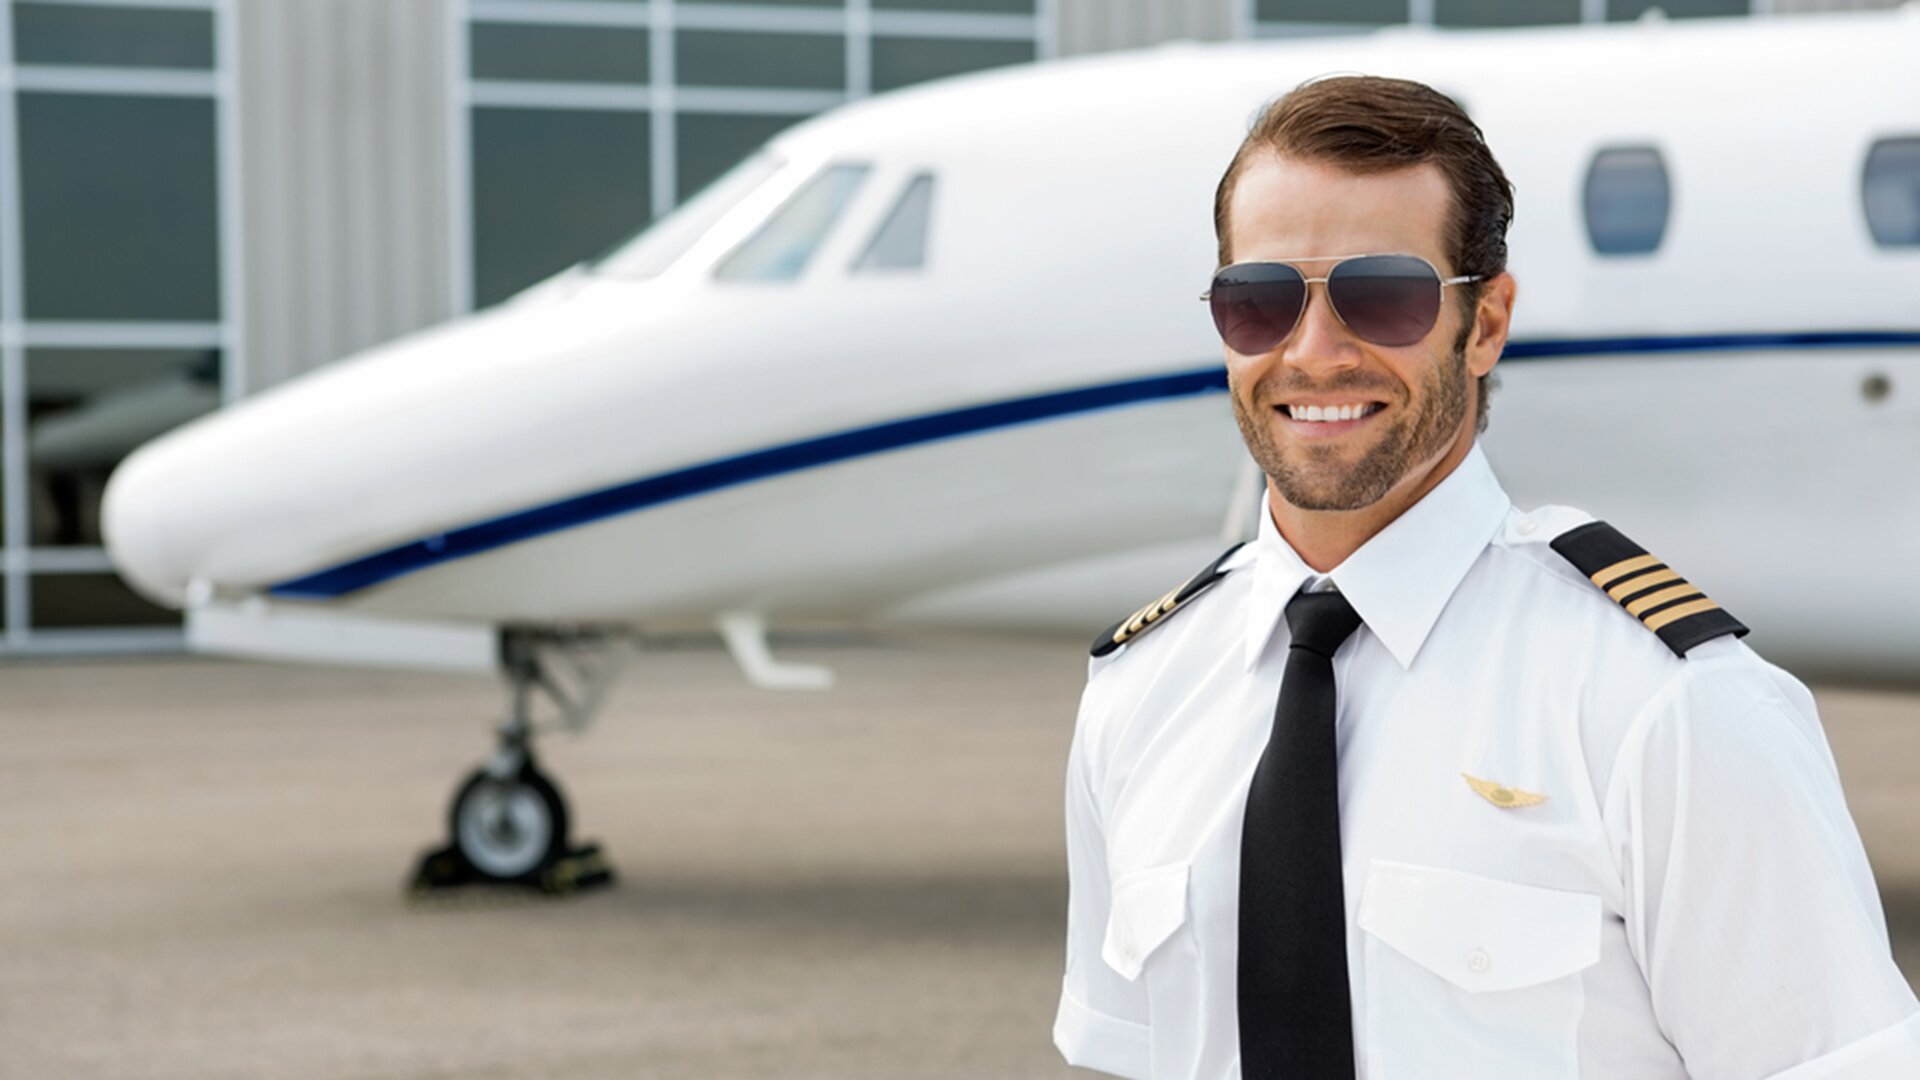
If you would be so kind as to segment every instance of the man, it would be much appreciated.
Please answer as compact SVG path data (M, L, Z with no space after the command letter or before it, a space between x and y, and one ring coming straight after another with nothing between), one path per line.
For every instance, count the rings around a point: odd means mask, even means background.
M1208 297L1223 338L1235 416L1269 487L1258 536L1097 641L1070 759L1067 815L1071 886L1067 967L1054 1038L1071 1063L1161 1080L1291 1079L1920 1078L1920 1006L1892 962L1876 891L1807 690L1738 641L1745 628L1685 579L1603 523L1569 509L1515 510L1475 445L1517 294L1504 262L1512 191L1473 123L1449 99L1415 82L1344 77L1309 83L1268 107L1229 166L1215 199L1221 270Z

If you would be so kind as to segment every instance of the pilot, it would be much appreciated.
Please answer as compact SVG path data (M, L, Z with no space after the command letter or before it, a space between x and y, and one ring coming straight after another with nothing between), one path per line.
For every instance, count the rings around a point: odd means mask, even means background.
M1268 482L1257 535L1099 637L1079 713L1066 782L1070 897L1065 977L1053 1037L1069 1062L1122 1076L1171 1080L1620 1080L1920 1077L1920 1005L1892 960L1879 897L1808 690L1739 640L1747 629L1700 588L1609 525L1575 509L1513 507L1475 440L1487 423L1487 381L1508 336L1517 288L1504 267L1513 191L1474 123L1450 99L1414 81L1345 76L1307 83L1266 108L1226 169L1214 202L1220 266L1209 292L1241 435Z

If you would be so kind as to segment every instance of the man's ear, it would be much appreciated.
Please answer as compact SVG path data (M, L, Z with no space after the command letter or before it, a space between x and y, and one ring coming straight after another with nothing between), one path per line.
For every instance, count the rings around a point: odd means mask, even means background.
M1465 359L1469 371L1476 376L1487 375L1497 362L1507 340L1518 286L1511 273L1503 271L1485 283L1474 311L1475 325L1467 346Z

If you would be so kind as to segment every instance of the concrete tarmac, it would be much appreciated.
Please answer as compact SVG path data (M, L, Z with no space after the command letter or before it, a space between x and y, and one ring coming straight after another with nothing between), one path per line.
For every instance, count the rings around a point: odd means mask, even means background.
M445 799L486 749L504 697L491 679L183 659L0 665L0 1078L780 1077L784 1078L1069 1077L1048 1041L1059 976L1065 892L1060 816L1062 767L1085 662L1082 642L1051 639L892 637L855 645L791 649L791 659L830 663L841 679L830 693L766 693L746 687L724 653L708 649L653 651L635 664L592 733L546 738L541 755L571 797L577 836L603 841L622 878L613 889L557 901L494 894L408 905L400 888L418 852L444 837ZM1853 808L1876 864L1905 971L1920 976L1920 696L1823 688L1820 699Z

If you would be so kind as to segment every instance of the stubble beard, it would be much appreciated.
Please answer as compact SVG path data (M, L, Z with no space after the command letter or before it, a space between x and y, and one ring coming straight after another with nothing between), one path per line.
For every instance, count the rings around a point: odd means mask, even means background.
M1346 511L1362 509L1382 500L1417 463L1441 456L1458 436L1469 409L1464 333L1443 362L1434 365L1421 384L1421 411L1409 414L1404 385L1384 386L1379 379L1337 378L1321 385L1276 374L1264 377L1248 396L1236 385L1230 393L1237 422L1252 457L1287 504L1306 510ZM1332 393L1342 391L1386 392L1401 408L1392 425L1352 465L1345 462L1335 446L1310 444L1285 450L1274 440L1270 416L1271 405L1260 404L1261 415L1251 415L1247 400L1265 404L1302 392Z

